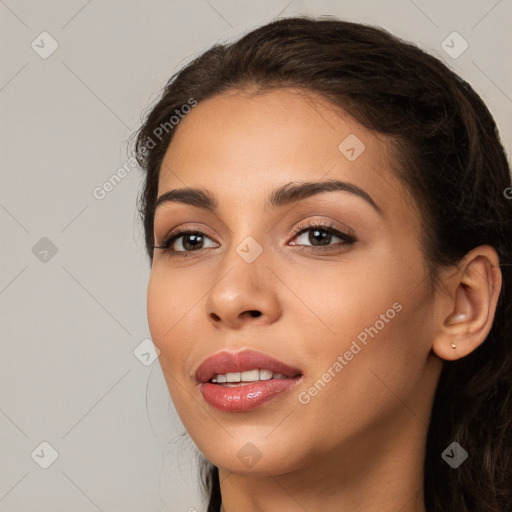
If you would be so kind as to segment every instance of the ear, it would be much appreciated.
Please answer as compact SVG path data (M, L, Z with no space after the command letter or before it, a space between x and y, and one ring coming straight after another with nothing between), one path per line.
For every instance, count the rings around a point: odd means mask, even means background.
M495 249L487 244L475 248L468 252L458 265L459 271L448 279L446 284L449 291L449 299L442 302L441 323L434 337L432 349L438 357L447 360L453 360L461 358L469 354L485 341L491 329L502 284L502 275L499 266L499 258Z

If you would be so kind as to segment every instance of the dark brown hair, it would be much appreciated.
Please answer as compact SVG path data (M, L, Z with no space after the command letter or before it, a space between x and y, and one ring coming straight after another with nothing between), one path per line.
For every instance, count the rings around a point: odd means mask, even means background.
M439 60L381 29L328 17L314 18L304 16L277 20L250 32L234 43L215 45L171 77L157 103L150 112L136 137L137 160L146 174L138 205L145 232L146 249L152 263L154 245L153 230L154 211L161 163L174 132L170 128L149 151L148 141L155 139L155 131L193 97L198 103L229 89L269 89L283 87L299 88L319 94L343 109L365 126L389 137L395 158L397 175L408 187L421 213L423 228L422 249L429 266L433 286L439 286L439 269L455 264L472 248L484 244L492 245L499 255L503 282L493 326L487 340L465 358L444 364L436 392L428 434L424 464L425 504L428 512L503 512L512 510L512 295L511 255L512 251L512 200L505 197L511 182L509 165L494 121L486 106L470 86ZM209 497L208 512L218 512L221 500L218 469L204 458L202 469L204 490ZM469 458L455 470L443 461L441 454L455 440L469 453Z

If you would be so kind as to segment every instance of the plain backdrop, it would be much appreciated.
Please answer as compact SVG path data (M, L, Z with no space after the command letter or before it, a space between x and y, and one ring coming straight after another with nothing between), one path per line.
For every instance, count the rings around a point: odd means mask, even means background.
M0 359L0 512L90 512L99 511L145 512L201 510L193 447L172 407L158 362L149 365L146 289L149 269L135 203L142 181L140 171L129 167L125 177L100 200L93 193L126 163L130 154L128 142L171 74L217 41L228 41L277 16L329 14L382 27L418 45L446 62L482 95L496 119L509 155L512 144L511 0L270 1L200 0L179 1L101 0L48 1L0 0L1 67L0 86L1 127L0 140L1 176L0 199L1 254L0 269L1 344ZM469 46L460 56L448 55L441 43L456 30L461 37L456 44Z

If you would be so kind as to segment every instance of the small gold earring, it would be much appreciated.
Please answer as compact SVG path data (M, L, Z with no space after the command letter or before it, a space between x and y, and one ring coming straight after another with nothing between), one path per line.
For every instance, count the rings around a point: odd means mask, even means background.
M456 344L452 343L451 346L453 349L456 349Z

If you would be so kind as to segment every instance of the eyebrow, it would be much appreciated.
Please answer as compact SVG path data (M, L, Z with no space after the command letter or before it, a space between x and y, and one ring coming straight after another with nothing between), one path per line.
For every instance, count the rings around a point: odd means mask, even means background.
M347 182L336 180L325 180L314 182L291 182L279 187L272 192L265 204L265 208L282 206L308 198L318 194L334 191L342 191L350 193L362 198L368 203L381 215L383 214L381 209L367 192L355 185ZM186 188L174 189L164 193L158 197L155 206L155 211L161 205L168 202L172 202L181 203L212 211L216 211L218 206L214 196L207 189L188 187Z

